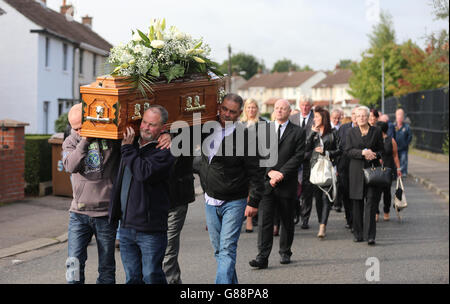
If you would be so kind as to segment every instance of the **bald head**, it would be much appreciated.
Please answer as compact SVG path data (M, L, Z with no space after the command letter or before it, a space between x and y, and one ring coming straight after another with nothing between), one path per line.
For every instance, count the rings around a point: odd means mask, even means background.
M389 121L389 116L386 114L384 114L380 116L378 120L383 122L388 123Z
M290 104L288 100L284 99L280 99L276 101L274 108L275 118L279 123L283 123L287 121L290 115L291 111Z
M80 103L78 103L71 108L68 114L68 119L71 126L78 134L80 134L82 122L82 104Z

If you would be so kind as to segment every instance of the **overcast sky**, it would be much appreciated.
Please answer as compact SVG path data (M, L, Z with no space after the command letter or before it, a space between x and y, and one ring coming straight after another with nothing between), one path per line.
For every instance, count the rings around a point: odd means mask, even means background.
M93 17L93 30L114 45L120 42L127 42L131 37L131 29L139 29L147 31L151 18L165 18L168 26L173 25L195 37L201 37L212 47L212 58L220 63L228 57L227 46L231 45L233 53L242 52L252 54L270 69L278 59L287 58L302 66L307 64L315 70L326 70L333 69L340 59L360 60L362 51L368 48L368 36L376 20L378 9L386 10L392 15L398 43L411 39L423 48L425 43L424 36L432 32L449 27L446 22L434 20L433 10L430 0L273 0L192 0L188 1L172 0L66 0L75 6L75 19L80 21L82 16L89 15ZM47 5L58 12L63 0L47 0Z

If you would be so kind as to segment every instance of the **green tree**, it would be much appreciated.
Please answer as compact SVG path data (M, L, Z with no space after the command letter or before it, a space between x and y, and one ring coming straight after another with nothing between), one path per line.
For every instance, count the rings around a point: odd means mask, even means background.
M279 60L276 62L275 63L272 70L272 74L274 72L287 72L291 70L292 70L296 71L300 69L300 67L289 59L284 58L284 59Z
M302 67L297 64L293 62L289 59L284 58L280 60L279 60L275 63L273 67L272 72L279 72L279 73L291 71L312 71L312 69L310 66L306 65Z
M338 68L343 69L350 69L351 66L353 62L351 61L353 60L347 59L342 59L342 61L341 59L337 65Z
M242 76L247 80L249 79L257 73L259 69L264 69L264 66L258 62L258 60L252 55L241 52L231 56L231 73L237 73ZM225 60L220 67L220 71L225 74L228 74L228 60ZM245 73L240 74L244 71Z
M448 77L449 70L449 34L447 29L443 29L439 32L433 33L429 36L427 40L428 43L427 52L431 55L427 57L428 64L432 64L437 63L440 73L445 73ZM434 9L435 19L440 20L444 20L449 21L449 0L433 0L432 5ZM448 85L448 78L447 79L447 87Z
M395 42L395 33L393 26L392 17L386 12L380 13L380 23L373 27L373 32L368 35L371 47L362 54L363 58L360 63L351 64L352 76L349 81L350 88L349 93L359 99L361 104L380 108L382 91L382 62L384 59L384 74L385 88L384 93L385 97L393 96L398 86L398 81L402 76L401 71L407 66L407 61L402 57L401 48Z
M380 14L380 23L379 23L373 27L373 33L368 35L371 49L380 49L389 44L396 42L395 30L393 24L392 17L387 11L382 11Z
M413 92L438 88L448 85L449 79L448 71L445 73L442 72L442 61L433 56L434 51L429 47L424 51L410 40L401 46L401 52L407 63L407 67L402 70L402 76L398 81L398 88L395 93L396 97Z

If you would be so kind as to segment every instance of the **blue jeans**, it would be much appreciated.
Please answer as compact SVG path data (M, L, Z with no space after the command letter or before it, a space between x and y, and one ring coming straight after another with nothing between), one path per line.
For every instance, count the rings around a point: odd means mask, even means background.
M216 277L215 284L237 284L238 282L235 266L236 264L237 246L241 230L242 224L244 220L244 215L247 201L245 197L244 199L227 202L220 206L214 206L206 204L205 210L206 214L206 221L211 242L214 249L214 253L217 264Z
M162 265L167 245L167 232L155 233L148 233L140 232L130 228L124 228L120 227L120 253L126 276L126 284L167 284L166 278L162 268Z
M97 244L98 254L98 271L99 275L96 282L98 284L115 284L115 246L114 248L116 229L115 225L108 223L108 217L90 217L86 215L70 212L69 226L68 231L68 257L77 259L77 277L68 277L68 283L78 283L82 284L86 281L84 271L87 258L87 246L95 234Z
M408 172L408 150L406 150L400 151L399 149L398 153L400 164L401 171L403 176L407 177L406 176Z

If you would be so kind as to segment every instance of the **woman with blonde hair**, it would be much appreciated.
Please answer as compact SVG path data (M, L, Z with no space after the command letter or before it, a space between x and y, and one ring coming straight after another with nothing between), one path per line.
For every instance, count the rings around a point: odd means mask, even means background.
M256 100L252 98L250 98L245 101L244 105L243 114L240 120L240 121L244 123L248 126L251 124L256 124L259 120L260 116L258 104Z
M257 101L252 98L248 98L245 102L242 116L240 120L247 128L252 127L258 127L258 122L262 121L266 122L260 116L259 107ZM253 232L253 226L258 224L256 215L255 217L247 217L246 222L246 232L249 233Z

